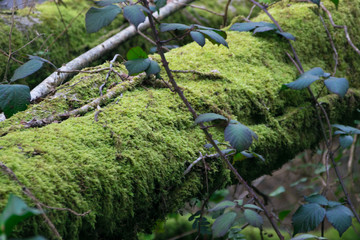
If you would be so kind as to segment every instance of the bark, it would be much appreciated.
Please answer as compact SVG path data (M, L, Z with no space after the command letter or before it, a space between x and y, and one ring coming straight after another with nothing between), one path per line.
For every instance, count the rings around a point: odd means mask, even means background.
M151 231L158 219L164 219L167 213L175 211L191 198L205 196L208 186L210 192L231 183L230 173L223 168L223 164L216 158L207 159L207 175L201 163L195 164L187 175L182 175L188 166L199 157L199 150L204 156L205 137L200 129L194 126L192 117L176 95L153 79L145 79L141 76L131 84L112 74L106 86L108 93L124 85L125 92L104 102L100 101L100 108L87 108L86 113L37 128L25 128L24 123L79 109L99 98L99 86L103 84L107 72L94 74L79 74L54 94L0 124L0 160L10 168L38 199L47 205L72 209L80 213L92 210L88 216L78 217L68 212L50 211L49 216L64 239L134 239L138 231ZM296 79L297 71L285 54L289 49L287 42L275 35L253 35L249 33L227 32L229 49L206 42L204 49L193 43L166 53L171 68L175 70L194 70L207 73L216 70L223 78L211 78L198 74L178 73L177 80L186 96L198 113L213 112L230 116L253 129L260 138L251 149L265 157L265 162L250 159L234 163L241 175L250 181L264 174L269 174L280 167L300 151L313 147L321 140L321 131L310 97L306 91L280 90L281 86ZM331 46L321 22L315 12L316 5L305 3L294 3L290 5L286 1L275 4L269 9L285 31L290 32L298 38L294 45L306 71L316 66L330 72L334 65ZM332 123L350 123L358 117L356 109L360 100L359 64L360 58L349 46L343 32L330 28L339 56L338 77L348 77L351 87L344 100L323 90L320 100L329 113ZM337 12L329 3L327 7L332 11L336 24L347 25L355 45L360 43L359 23L360 1L344 1ZM5 204L8 193L13 192L21 196L21 188L5 175L0 175L1 205ZM35 223L30 221L19 229L20 234L37 232L47 235L47 228L38 218ZM210 129L215 139L223 141L223 128ZM322 90L322 82L314 83L313 90L316 94ZM265 15L261 15L253 21L269 21ZM124 66L120 64L114 69L118 72L125 72ZM154 54L153 59L159 61L159 57ZM107 63L97 68L109 67Z

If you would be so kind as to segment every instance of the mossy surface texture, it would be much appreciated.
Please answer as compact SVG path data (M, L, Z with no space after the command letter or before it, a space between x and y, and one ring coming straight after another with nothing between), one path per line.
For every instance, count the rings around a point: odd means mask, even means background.
M27 55L38 55L51 61L58 67L60 67L86 51L94 47L117 33L122 29L128 25L120 13L109 26L102 29L98 33L87 34L85 27L85 15L88 9L92 6L98 7L92 1L82 0L64 0L66 6L60 4L58 9L54 0L37 5L33 8L27 8L16 11L14 17L14 26L12 30L12 43L11 48L13 52L33 40L32 43L23 48L14 55L16 59L24 62L28 61ZM194 23L194 18L199 23L207 26L218 27L222 24L222 17L210 13L196 8L192 8L188 8L171 16L166 19L167 22L180 22L186 24L190 24ZM93 66L107 59L111 59L115 53L119 53L125 56L127 51L136 44L140 45L149 52L152 45L146 40L138 36L122 44L112 53L106 54L98 61L88 64ZM12 18L11 11L7 10L8 14L0 14L0 49L5 52L9 52L9 34L11 27ZM26 84L33 88L54 71L53 67L46 64L41 70L23 80L17 81ZM221 13L226 3L223 1L214 1L200 0L195 2L196 5ZM240 0L235 0L232 5L229 12L229 17L239 13L243 14L249 8L249 4L239 3ZM5 73L5 67L7 63L7 58L4 54L0 54L0 76L2 80ZM10 79L15 70L21 65L14 61L10 61L10 68L7 74L7 78ZM182 45L184 41L175 43ZM41 36L36 37L39 33Z
M186 167L198 157L200 151L204 154L205 136L199 128L193 125L193 119L177 95L166 88L157 88L150 84L141 84L129 86L128 90L98 110L91 111L84 116L75 117L40 128L25 129L21 123L35 118L39 119L78 107L99 96L99 87L103 82L107 72L96 74L79 74L54 95L5 121L0 124L0 158L39 199L48 205L59 207L67 207L79 212L92 211L86 217L78 217L66 212L49 210L49 216L65 239L134 239L137 232L151 230L157 219L165 218L166 214L179 208L192 197L200 197L206 193L206 176L211 191L231 182L230 174L219 160L212 159L208 160L210 170L206 174L199 163L188 175L182 176ZM299 74L284 52L290 50L287 41L275 35L253 35L249 33L228 32L229 49L208 43L202 48L193 43L165 54L172 69L208 72L217 69L222 77L212 79L191 74L179 74L176 78L185 95L199 114L209 112L224 113L248 126L258 134L259 139L251 149L267 158L265 163L251 159L235 163L242 176L250 180L279 168L301 150L313 147L321 140L320 128L309 96L306 91L297 92L289 90L279 92L282 84L293 81ZM332 50L320 21L314 12L316 5L306 4L290 4L286 1L274 5L270 10L282 26L298 38L294 45L306 71L314 67L321 67L327 71L332 71L333 65ZM334 32L340 60L337 76L348 78L352 88L342 101L337 96L324 93L320 100L330 113L332 123L348 123L354 119L360 96L358 76L359 72L358 64L360 59L348 45L341 30ZM360 9L359 1L342 1L337 12L327 1L337 24L348 24L354 43L359 43L360 34L358 29ZM10 191L22 196L20 187L6 176L0 175L0 206L4 206ZM50 234L40 217L35 222L29 221L19 230L18 235L34 233ZM214 138L222 142L223 136L221 129L211 129ZM108 85L121 80L117 77L110 77ZM268 20L263 14L253 21ZM315 83L314 90L317 95L320 88ZM120 65L116 69L124 72L124 67ZM159 60L159 56L153 56L153 60Z

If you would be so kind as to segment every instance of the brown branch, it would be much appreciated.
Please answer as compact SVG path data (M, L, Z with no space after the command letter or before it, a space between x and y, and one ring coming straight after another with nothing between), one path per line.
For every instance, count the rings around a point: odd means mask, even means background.
M226 27L227 23L228 13L229 7L231 3L232 0L228 0L226 5L225 8L223 16L223 23L222 27Z
M129 78L129 81L124 82L118 85L106 94L77 109L66 112L60 114L52 115L46 118L38 120L34 118L28 122L22 124L27 128L38 127L42 127L52 123L56 121L61 121L69 118L75 116L83 115L88 112L95 109L99 106L106 104L110 100L122 94L126 90L132 87L141 83L144 78L144 74L137 77Z
M335 45L331 34L321 14L319 14L319 17L323 25L324 29L325 29L329 39L329 41L334 52L334 59L335 63L334 67L334 71L332 75L333 76L335 76L337 70L338 62L338 53Z
M41 215L43 216L44 220L47 224L57 239L62 239L62 238L55 226L48 217L45 213L45 211L43 210L41 202L37 199L31 191L19 180L13 171L9 168L2 162L0 162L0 167L5 174L7 175L21 187L24 194L28 196L35 204L40 211L42 212Z
M348 42L355 51L360 55L360 50L356 47L352 41L348 32L348 27L345 25L339 25L335 24L334 20L333 20L331 12L322 4L324 3L320 3L321 8L326 12L329 18L331 25L335 28L340 28L344 29L345 35Z
M11 24L9 32L8 52L9 50L8 57L7 64L6 64L4 76L3 81L7 81L8 83L7 76L9 69L10 62L12 54L12 34L15 22L14 18L15 10L15 0L13 0L13 4L11 20Z
M16 59L15 57L11 56L11 59L16 62L22 65L23 64L25 63L21 61ZM4 50L0 49L0 53L7 57L9 57L9 56Z

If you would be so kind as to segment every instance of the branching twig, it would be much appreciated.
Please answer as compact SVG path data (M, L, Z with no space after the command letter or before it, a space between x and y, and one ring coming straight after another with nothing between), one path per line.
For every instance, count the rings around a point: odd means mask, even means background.
M7 175L21 187L25 195L26 195L34 202L37 207L42 213L44 220L47 224L57 239L62 239L62 238L55 226L48 217L45 213L42 207L42 204L25 185L21 182L20 181L12 170L6 166L3 162L0 162L0 167L5 174Z
M335 24L334 20L333 20L331 12L322 4L324 3L320 3L321 8L326 12L329 18L331 25L335 28L340 28L344 29L345 35L348 42L355 51L360 55L360 51L355 45L352 41L348 32L348 27L345 25L339 25Z
M226 27L227 23L228 13L229 7L231 3L232 0L228 0L226 5L225 8L223 16L223 23L222 27Z
M83 115L88 112L100 106L106 104L110 100L118 96L128 89L132 87L141 83L144 78L144 74L137 77L130 78L129 81L123 82L123 84L119 84L106 94L79 108L64 113L53 115L43 119L38 120L34 118L28 122L22 124L26 127L24 128L41 127L50 124L56 121L61 121L73 116Z
M335 76L337 70L338 62L338 53L335 45L331 34L321 14L319 14L319 17L323 25L324 29L325 29L329 39L329 41L334 52L334 59L335 63L334 67L334 71L332 75L333 76Z
M99 88L99 92L100 96L103 96L102 90L103 92L103 87L105 86L111 73L113 69L113 65L119 55L120 54L115 54L114 58L110 61L110 63L109 70L105 78L104 82Z

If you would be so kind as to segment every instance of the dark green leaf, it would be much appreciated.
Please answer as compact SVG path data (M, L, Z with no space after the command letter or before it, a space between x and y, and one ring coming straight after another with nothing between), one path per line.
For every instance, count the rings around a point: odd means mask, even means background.
M246 204L242 206L245 208L250 209L254 209L259 211L263 211L264 210L256 205L252 204Z
M159 64L155 61L151 60L150 63L149 67L145 70L147 71L145 71L148 76L152 74L156 74L160 72L160 68Z
M341 203L333 201L328 201L328 207L330 207L331 208L336 206L341 205Z
M18 197L14 195L10 194L8 202L3 212L0 217L0 234L4 233L9 236L15 226L27 218L36 215L41 214L41 211L38 210L33 208L28 207L24 201Z
M244 214L246 221L252 226L256 227L261 228L263 224L263 220L261 216L256 212L252 210L248 209L245 209Z
M306 195L304 198L306 202L313 203L318 203L316 204L327 206L328 204L328 200L322 195L318 194L315 194L311 195L306 197Z
M350 135L342 135L341 137L340 135L340 139L339 137L341 147L346 148L350 147L352 145L353 141L353 137Z
M148 57L148 56L146 52L140 47L135 47L133 48L132 48L128 51L126 56L128 60L143 59L149 58Z
M115 5L109 5L102 8L99 8L91 7L86 14L85 21L86 29L88 33L93 33L98 31L102 28L110 24L121 11L121 8Z
M347 134L345 132L338 130L334 132L334 135L345 134Z
M324 82L329 91L338 95L342 97L344 97L349 87L349 83L348 83L347 79L343 78L339 78L331 77L324 81Z
M195 124L197 124L211 121L218 120L223 120L227 121L228 119L225 117L221 115L213 113L206 113L199 115L195 120Z
M31 60L25 63L21 66L15 70L14 74L10 80L12 82L16 81L16 80L24 78L34 73L40 69L43 65L43 61L42 61L35 59L31 59Z
M0 85L0 111L3 111L7 119L8 118L10 117L14 114L20 111L26 110L27 106L30 102L30 90L28 86L24 85L19 85L13 84L15 85Z
M286 38L286 39L295 41L296 39L291 33L285 32L276 31L276 33Z
M115 3L125 2L127 0L104 0L100 1L95 1L95 5L96 4L99 6L103 6L101 7L111 5Z
M221 150L221 152L225 155L235 152L235 149L224 149L226 150Z
M209 149L213 147L215 147L210 143L208 143L203 146L208 149ZM219 141L215 140L214 141L214 142L216 145L219 144Z
M213 234L214 237L221 237L225 235L228 231L235 221L237 214L234 212L229 212L222 215L216 219L212 226Z
M205 44L205 39L204 35L200 33L195 31L191 31L190 34L190 35L194 41L200 45L202 48Z
M226 127L224 133L226 142L227 141L229 141L230 145L238 151L236 152L241 152L248 149L251 145L253 140L253 132L247 127L239 123L237 124L230 124Z
M339 1L340 0L331 0L331 3L332 1L335 5L337 10L338 7Z
M298 233L303 233L311 231L315 229L323 220L325 216L325 209L320 206L319 204L315 203L311 203L300 206L295 213L292 218L292 223L294 228L294 232L293 235L295 235Z
M339 233L340 237L341 237L344 232L351 226L352 222L352 217L353 215L349 208L346 207L342 205L337 205L337 206L330 208L327 209L326 214L327 219L332 225Z
M320 4L320 0L312 0L310 1L318 5Z
M230 30L235 31L243 32L244 31L250 31L258 27L273 27L271 28L276 29L276 26L273 24L265 22L249 22L245 23L237 23L233 24L230 28Z
M265 26L261 27L257 27L253 32L253 34L260 32L266 32L270 31L275 30L275 28L268 26Z
M317 67L306 72L299 77L296 81L286 84L285 85L290 88L293 89L298 90L306 88L319 79L325 75L324 71L321 68Z
M228 47L228 45L224 38L219 34L214 31L210 30L199 30L199 32L203 33L207 39L208 38L212 43L217 44L221 44L227 47Z
M160 31L163 32L177 30L185 30L190 29L190 27L186 25L177 23L161 23L160 26Z
M172 49L179 48L179 45L163 45L163 47L165 47L171 50ZM149 52L150 52L150 54L156 53L157 51L157 47L155 46L151 48Z
M145 71L149 67L151 62L150 59L146 58L148 59L138 59L132 60L125 62L125 65L129 73L129 75L133 76Z
M285 219L285 217L289 215L291 211L292 210L284 210L280 212L279 212L278 216L281 221Z
M219 203L213 208L208 211L211 212L220 210L230 207L234 207L236 206L236 202L235 204L234 202L225 200L226 201L223 201Z
M356 128L350 126L346 126L339 124L334 124L331 126L339 129L344 132L348 134L360 134L360 130Z
M139 24L143 23L144 22L146 18L143 12L144 10L145 9L141 7L143 6L135 5L132 5L124 7L123 12L124 10L124 17L132 24L137 28Z
M34 59L40 61L47 63L51 65L56 69L58 68L53 64L53 63L46 59L42 58L38 56L28 55L30 60Z
M167 1L168 0L155 0L156 8L158 10L166 5Z

